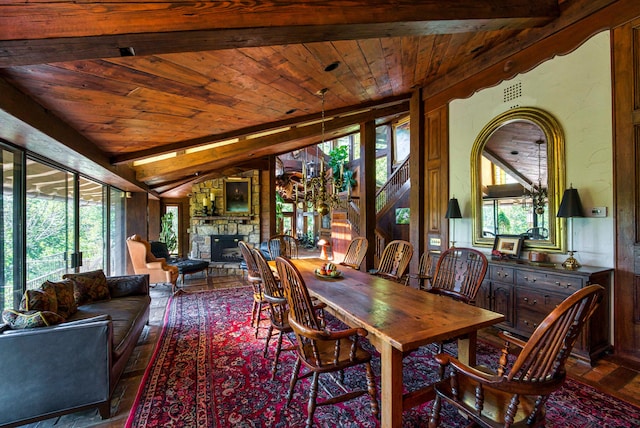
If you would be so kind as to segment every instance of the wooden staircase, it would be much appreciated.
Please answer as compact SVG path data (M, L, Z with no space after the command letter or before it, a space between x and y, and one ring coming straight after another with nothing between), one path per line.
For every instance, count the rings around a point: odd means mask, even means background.
M403 163L393 172L384 185L380 187L376 193L375 201L376 213L377 218L387 214L390 209L395 206L396 202L410 189L409 168L409 156ZM347 219L355 236L360 236L360 210L359 199L354 199L346 203ZM391 238L383 231L376 228L374 248L375 248L375 257L379 258L386 244Z

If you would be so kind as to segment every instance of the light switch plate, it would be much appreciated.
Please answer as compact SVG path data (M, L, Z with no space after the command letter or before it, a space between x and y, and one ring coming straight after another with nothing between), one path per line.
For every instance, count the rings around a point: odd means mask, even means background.
M441 244L441 239L439 238L430 238L430 242L429 242L431 246L440 246Z
M591 208L588 214L591 217L607 217L607 207L595 207Z

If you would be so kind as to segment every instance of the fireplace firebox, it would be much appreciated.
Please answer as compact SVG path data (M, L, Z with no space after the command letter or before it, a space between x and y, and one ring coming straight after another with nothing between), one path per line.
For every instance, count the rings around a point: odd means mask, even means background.
M211 262L219 262L238 263L243 261L242 254L238 245L239 241L243 240L243 235L210 235L211 247Z

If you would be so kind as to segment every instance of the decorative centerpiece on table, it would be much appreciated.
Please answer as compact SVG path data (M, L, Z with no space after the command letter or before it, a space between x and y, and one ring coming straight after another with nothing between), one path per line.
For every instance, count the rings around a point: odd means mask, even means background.
M337 270L336 265L330 262L322 263L321 267L316 269L315 272L316 275L325 278L337 278L341 277L342 273L341 271Z

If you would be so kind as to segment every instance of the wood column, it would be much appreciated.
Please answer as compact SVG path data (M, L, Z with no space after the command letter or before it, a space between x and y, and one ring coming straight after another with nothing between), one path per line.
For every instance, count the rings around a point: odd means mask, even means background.
M376 156L375 142L376 142L375 124L374 120L361 124L360 133L360 184L360 231L361 235L366 237L369 243L366 256L362 265L366 270L374 268L375 240L376 216L375 202L376 186L375 178Z
M275 173L276 164L274 155L268 157L268 170L261 170L259 175L260 179L260 210L261 234L260 241L266 241L276 233L276 219L275 200L276 196Z
M414 253L409 268L409 272L418 272L420 256L427 247L425 225L425 188L423 185L423 179L425 175L425 135L423 131L425 128L425 123L424 106L422 100L421 90L419 89L413 93L410 103L410 157L409 161L410 175L410 194L409 198L410 216L410 241L414 248ZM411 286L416 287L419 285L417 280L412 280Z

